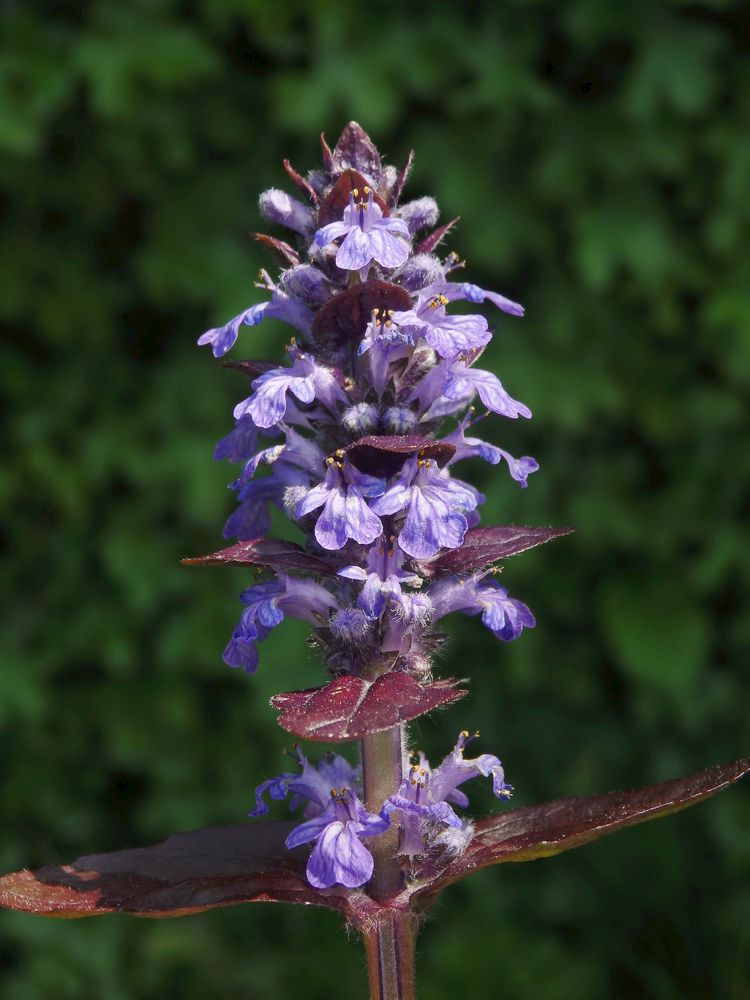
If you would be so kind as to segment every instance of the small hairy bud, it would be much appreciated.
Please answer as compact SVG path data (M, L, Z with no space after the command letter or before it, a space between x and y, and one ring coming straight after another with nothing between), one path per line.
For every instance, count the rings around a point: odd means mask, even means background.
M474 834L474 826L471 821L467 821L459 828L435 824L427 833L427 840L428 848L436 848L444 852L453 858L460 856L466 849Z
M434 226L439 218L439 210L436 201L431 197L423 197L404 204L398 209L396 214L405 221L412 235L421 230Z
M412 431L417 422L417 417L415 413L407 407L401 406L394 406L387 409L383 417L383 423L386 430L398 435L408 434Z
M309 491L305 486L288 486L284 492L283 497L283 505L286 515L292 520L297 520L294 512L297 506Z
M360 436L369 434L378 428L379 420L379 412L373 404L363 403L356 404L345 411L342 416L342 423L349 433Z
M443 266L436 256L428 254L417 254L410 258L404 265L400 273L398 282L409 291L415 292L444 279L445 275Z
M278 189L271 188L263 192L259 198L259 204L260 212L267 221L285 226L303 235L312 229L312 212L307 206Z
M371 623L362 610L350 606L339 611L330 619L330 629L335 636L345 642L353 644L359 643L365 638L372 628Z
M309 305L314 306L320 305L330 297L330 283L320 270L311 265L303 264L289 269L282 274L280 281L280 286L283 291L302 300Z

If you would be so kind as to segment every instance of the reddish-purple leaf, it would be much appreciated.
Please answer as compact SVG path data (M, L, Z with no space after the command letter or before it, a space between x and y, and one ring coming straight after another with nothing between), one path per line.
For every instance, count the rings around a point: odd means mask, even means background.
M435 230L431 233L415 247L414 253L431 253L458 222L460 217L456 217Z
M319 309L314 318L312 325L312 332L317 341L337 347L349 341L362 339L374 309L404 311L411 308L411 298L408 292L399 286L385 281L369 280L334 296Z
M247 359L245 360L223 360L216 363L218 367L236 370L239 371L253 379L275 368L279 367L278 363L268 361Z
M381 159L376 147L368 135L357 122L350 122L341 133L332 155L332 168L334 173L350 169L367 173L376 183L379 178L381 170Z
M467 692L455 686L460 682L450 678L423 685L406 673L389 672L372 681L350 675L338 677L324 687L283 693L273 697L270 704L280 712L278 720L280 726L297 737L316 741L335 742L359 739L368 734L385 730L418 717L440 706L446 705L463 697Z
M318 195L306 179L301 176L293 167L288 159L283 159L283 165L287 174L296 186L306 195L313 205L318 205Z
M567 527L536 527L507 525L475 528L467 532L462 547L447 552L430 562L422 565L423 572L430 576L435 577L456 573L468 573L488 567L496 561L516 555L554 539L572 533L575 529Z
M120 912L153 917L176 917L217 907L242 903L279 901L321 905L345 911L357 901L340 888L322 892L310 887L305 877L307 849L288 851L283 843L294 823L265 821L238 825L208 828L172 836L153 846L82 857L68 865L49 865L35 871L24 870L0 878L0 907L44 915L69 918Z
M394 207L398 204L402 191L412 167L415 153L411 150L404 165L397 176L396 180L388 193L387 199L390 206Z
M295 267L299 265L300 259L296 251L286 242L266 234L258 233L250 233L251 237L270 251L276 261L285 267L290 266Z
M433 862L424 865L419 877L425 879L425 885L415 887L414 903L427 902L447 885L466 877L481 868L508 861L525 861L548 857L585 844L623 828L661 817L699 803L732 785L750 772L750 757L726 764L714 766L690 776L637 789L587 797L569 797L492 816L477 823L474 837L463 855L442 869Z
M377 476L390 476L401 468L406 458L418 454L423 458L435 460L442 468L455 452L455 447L449 443L441 442L415 435L368 435L357 440L344 449L347 456L360 471Z
M241 541L219 551L200 557L190 557L180 560L184 565L218 565L237 566L256 565L284 571L292 569L325 575L334 575L338 569L337 564L307 552L300 546L293 542L270 538L259 538L251 540Z
M355 188L359 193L358 197L364 198L363 188L371 184L358 170L348 169L341 175L320 204L318 219L319 228L331 222L342 220L344 210L349 203L350 194ZM380 207L384 216L389 214L388 208L384 201L377 193L373 192L374 200Z

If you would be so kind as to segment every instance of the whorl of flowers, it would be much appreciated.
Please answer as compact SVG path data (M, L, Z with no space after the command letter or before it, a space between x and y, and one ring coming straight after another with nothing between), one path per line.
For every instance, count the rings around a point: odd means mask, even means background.
M383 165L371 140L356 123L349 123L333 151L323 142L323 167L303 178L284 163L305 202L274 188L260 195L260 211L267 220L291 230L290 242L271 236L258 237L284 264L277 278L262 269L258 285L268 296L198 339L220 359L234 347L244 330L272 316L293 328L283 365L254 361L228 362L251 377L249 394L234 408L235 428L218 444L215 457L242 464L233 486L238 503L223 532L238 543L224 552L225 561L258 564L271 570L271 577L248 587L241 595L244 610L223 655L228 666L253 673L259 664L258 646L287 615L309 622L327 667L339 682L355 677L363 686L387 675L417 691L413 712L399 715L398 723L460 696L430 684L431 662L439 640L435 623L454 611L481 615L482 623L502 642L513 640L536 623L529 607L509 594L492 575L496 559L547 538L509 544L513 529L478 528L483 494L456 475L458 463L473 456L504 467L522 488L538 463L474 436L473 426L489 413L514 420L532 415L480 361L498 317L455 310L456 301L484 305L516 318L524 315L523 306L465 280L463 260L439 249L453 223L435 229L439 210L432 197L400 202L411 159L402 170ZM301 775L284 775L262 785L276 799L292 793L294 805L307 801L306 821L289 836L289 847L315 841L307 874L313 886L360 885L370 877L373 860L359 838L380 833L396 814L403 829L402 854L412 857L425 850L427 829L439 831L444 844L457 851L466 827L449 804L467 804L456 784L478 774L494 774L495 793L508 795L499 760L486 756L463 762L464 733L452 754L431 776L427 763L405 764L403 787L375 814L364 809L356 776L340 756L315 768L300 754ZM294 522L303 540L301 545L267 539L272 503ZM311 713L282 724L297 735L327 738ZM355 735L385 728L381 721L366 719ZM352 738L353 728L330 738ZM256 813L266 811L260 797Z

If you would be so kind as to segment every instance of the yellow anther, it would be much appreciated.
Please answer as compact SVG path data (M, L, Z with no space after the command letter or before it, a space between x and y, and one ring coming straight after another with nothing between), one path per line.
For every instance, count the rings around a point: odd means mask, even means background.
M353 188L352 193L355 199L356 198L357 198L359 193L358 188Z
M373 309L373 314L374 316L378 316L380 312L380 309L377 307Z
M331 790L331 797L335 799L337 794L336 790L337 789L333 788Z
M416 785L416 780L413 778L411 778L410 783L412 786Z
M467 738L468 738L470 734L469 733L466 729L461 732L461 736L466 739Z
M420 771L421 776L422 775L425 775L426 772L424 768L423 767Z
M340 458L344 456L346 454L345 453L344 449L337 449L334 453L335 456Z

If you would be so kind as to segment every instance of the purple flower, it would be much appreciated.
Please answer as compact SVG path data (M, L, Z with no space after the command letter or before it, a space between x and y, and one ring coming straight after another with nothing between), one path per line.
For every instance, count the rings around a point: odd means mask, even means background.
M336 601L324 587L310 580L284 576L275 580L255 585L242 592L241 599L246 606L240 621L224 651L223 659L230 667L243 669L247 673L256 672L258 661L257 642L262 641L287 615L306 621L315 626L320 626L326 621L330 610L338 606Z
M302 403L309 404L316 400L333 409L338 401L346 401L346 397L336 383L335 378L329 370L316 364L307 354L289 352L293 355L293 364L288 368L273 369L261 375L252 382L253 392L251 396L239 403L234 410L236 420L248 413L258 428L270 428L283 420L287 409L287 393L291 392Z
M390 601L400 603L402 599L401 583L406 583L412 586L420 586L421 580L418 576L403 569L404 554L395 538L388 540L383 536L369 550L367 568L355 565L346 566L338 572L338 576L365 583L356 604L370 620L378 619Z
M433 419L460 410L477 394L485 406L492 412L514 419L520 416L531 418L531 411L523 404L511 398L493 373L471 367L463 358L452 361L444 361L437 365L421 380L408 397L407 402L419 401L424 410L423 419Z
M302 775L284 774L261 784L256 791L256 808L250 815L261 815L268 810L262 798L267 790L273 798L279 799L290 793L295 797L293 802L307 802L306 821L293 829L286 840L287 849L292 849L312 841L315 845L307 863L307 879L315 888L325 889L337 884L350 888L356 888L366 883L372 875L374 864L372 856L360 838L381 834L390 826L390 820L385 816L368 812L355 791L356 772L340 757L321 763L316 770L300 752L299 758L303 768Z
M236 316L223 326L208 330L199 337L197 342L200 347L210 343L215 357L222 357L233 347L239 335L240 326L255 326L266 317L276 318L305 333L309 332L313 315L305 304L291 297L277 287L270 278L267 272L261 270L262 283L257 286L271 290L272 296L270 300L253 305Z
M452 444L457 450L447 464L452 465L459 461L467 458L478 457L491 464L496 465L505 460L512 478L519 482L522 488L526 488L528 476L539 469L539 464L532 456L524 456L519 459L514 458L510 453L494 445L475 437L466 437L464 431L470 425L469 414L454 431L444 439L446 443Z
M431 600L427 594L416 593L412 594L402 594L398 600L391 602L382 641L382 649L386 652L396 652L403 656L409 654L412 663L417 663L420 653L420 640L431 620L433 612ZM425 663L429 667L429 659Z
M291 754L295 759L302 770L302 774L286 772L278 776L267 780L257 787L255 792L256 806L249 814L253 818L268 814L269 810L264 798L267 791L273 800L283 800L290 792L291 783L298 783L304 792L293 792L289 807L291 811L305 803L305 818L310 818L321 813L330 799L331 789L346 786L361 792L361 767L352 765L341 755L330 753L323 757L317 766L312 765L297 745Z
M241 325L252 326L257 325L264 317L271 303L262 301L248 308L221 327L208 330L199 337L197 342L200 347L210 343L215 358L222 357L233 347L239 335Z
M407 514L398 536L399 543L404 552L416 559L427 559L436 555L441 548L457 548L462 542L469 525L464 513L476 510L479 495L464 484L451 479L447 473L439 469L434 461L419 459L416 455L405 463L401 474L385 492L371 503L372 510L379 515L395 514L407 509Z
M448 315L444 308L450 301L445 295L441 294L436 296L430 295L421 300L413 310L394 313L392 319L402 332L408 334L415 340L420 337L443 358L453 359L462 354L468 354L479 349L488 343L491 338L486 319L480 315Z
M237 462L249 459L257 446L258 431L252 419L248 416L239 420L232 431L217 443L214 453L214 459L219 460L226 459L232 462Z
M315 233L315 243L320 247L325 247L340 237L344 237L336 255L336 265L343 270L360 270L366 267L374 260L382 266L391 269L403 265L409 256L408 240L410 236L407 224L401 219L390 217L384 218L379 205L374 201L372 189L366 186L362 189L364 197L357 201L359 194L358 189L353 190L343 214L343 221L330 223Z
M327 458L328 469L324 481L309 491L296 507L295 516L299 519L323 506L323 510L315 523L315 538L322 547L330 550L341 549L350 538L362 545L369 545L382 534L383 528L380 519L367 504L365 498L379 496L385 488L385 480L361 473L341 456Z
M483 623L499 639L506 641L517 639L525 628L534 628L536 623L533 614L525 604L509 596L507 591L494 580L462 579L450 577L440 581L430 588L430 596L433 603L435 621L454 611L462 611L470 615L481 613Z
M369 352L370 366L370 380L379 400L383 396L386 386L391 362L407 356L411 353L411 336L401 330L398 324L394 323L394 310L375 308L358 349L359 356Z
M525 315L525 310L523 306L495 292L482 289L477 285L466 282L456 283L448 282L438 294L443 294L451 301L462 299L475 303L483 303L486 299L507 314L521 317Z
M455 812L450 803L463 807L468 805L468 797L458 789L461 784L478 776L492 777L494 795L507 801L511 796L513 787L506 783L503 766L497 757L488 753L467 761L463 755L464 749L474 738L464 730L451 752L436 769L432 770L427 759L420 752L419 763L410 766L398 792L386 801L382 812L389 817L397 811L401 828L400 853L410 856L422 855L429 845L435 824L462 830L468 825ZM461 841L460 837L453 841L457 846Z
M223 528L223 537L243 540L261 537L270 530L271 524L269 505L273 502L280 505L286 485L274 474L244 485L239 492L239 505L229 517Z

